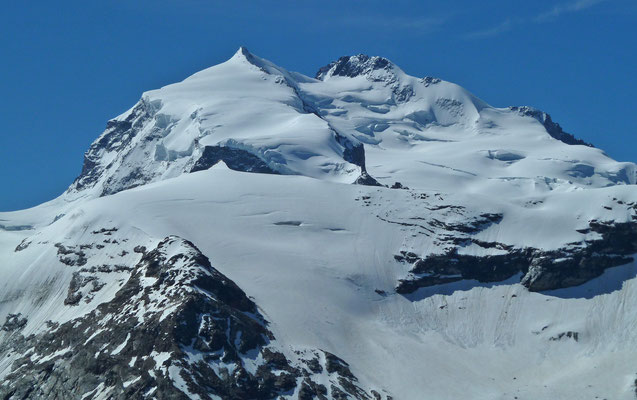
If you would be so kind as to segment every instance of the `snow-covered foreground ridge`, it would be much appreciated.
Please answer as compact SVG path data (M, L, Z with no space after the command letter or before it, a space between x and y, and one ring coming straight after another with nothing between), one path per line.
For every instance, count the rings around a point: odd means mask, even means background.
M635 164L618 162L562 130L547 114L529 107L493 108L457 85L431 77L413 78L382 57L346 56L320 69L315 79L288 71L241 49L229 60L162 89L146 92L134 107L112 121L87 152L82 174L61 197L36 208L0 214L0 398L143 399L461 399L632 399L636 397L637 361L637 200Z

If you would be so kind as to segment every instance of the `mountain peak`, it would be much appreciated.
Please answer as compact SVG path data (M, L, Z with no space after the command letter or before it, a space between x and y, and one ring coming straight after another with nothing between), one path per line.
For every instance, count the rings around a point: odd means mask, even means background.
M240 46L233 56L233 58L242 58L249 59L253 57L252 53L244 46Z
M257 61L258 57L254 56L245 46L240 46L239 48L231 58L231 60L244 60L248 62L253 64L258 63Z
M282 75L287 75L287 71L268 60L262 58L250 52L245 46L241 46L233 56L227 61L231 62L243 64L250 64L258 68L262 71L269 74Z
M374 71L381 70L389 71L398 67L386 58L375 56L370 56L362 54L352 56L344 56L333 62L319 69L316 75L316 79L324 80L331 76L339 76L354 77L362 75L367 75Z

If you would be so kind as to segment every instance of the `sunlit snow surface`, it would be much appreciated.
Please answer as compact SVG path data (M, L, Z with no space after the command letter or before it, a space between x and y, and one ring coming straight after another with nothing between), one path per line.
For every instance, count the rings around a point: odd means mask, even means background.
M105 165L113 163L97 186L122 176L132 164L156 170L152 183L101 198L97 189L75 190L37 208L0 215L0 323L16 312L29 317L23 335L41 330L46 320L64 322L86 313L113 296L127 278L126 272L101 276L107 284L90 303L63 305L74 269L58 261L56 244L77 245L97 242L95 229L117 227L107 240L118 241L111 252L86 250L89 265L137 262L133 245L153 245L170 234L192 241L220 271L255 299L276 338L290 348L318 348L340 355L367 387L383 388L397 399L579 399L588 398L633 399L637 366L637 263L613 268L583 286L533 294L517 283L519 276L493 284L464 281L421 289L407 297L394 293L396 282L407 274L409 268L393 259L404 248L423 256L441 251L434 237L416 234L405 226L385 221L435 217L434 206L455 205L466 207L468 215L489 212L504 214L503 221L477 234L477 239L550 250L593 238L580 232L591 220L629 222L632 214L616 204L637 201L634 164L615 162L595 148L567 145L550 137L540 122L505 109L494 109L456 85L412 78L393 66L390 79L383 74L353 77L327 76L323 82L288 72L241 50L227 62L203 71L180 83L146 93L143 98L159 107L152 124L173 124L157 148L166 158L141 153L122 162L122 153L104 154ZM228 143L252 150L285 174L273 175L231 171L221 163L207 171L183 174L197 152L197 146ZM344 160L332 131L365 144L367 171L380 182L390 185L397 181L413 190L351 185L361 170ZM477 255L498 251L469 246L461 251ZM407 100L395 99L405 86L414 91ZM13 359L0 360L0 378ZM126 151L129 155L142 148L133 143ZM15 247L26 241L31 245L18 252ZM303 103L313 105L315 114L304 109ZM578 332L577 340L560 334ZM426 202L414 194L427 194Z
M70 186L67 199L110 193L139 184L173 177L190 170L205 146L219 145L248 151L259 157L272 169L284 174L297 174L331 181L351 183L360 175L360 167L344 159L343 139L352 144L364 143L368 172L382 183L392 185L396 180L411 188L486 193L505 192L508 197L532 195L557 190L562 191L636 182L636 169L633 163L619 163L607 157L601 150L584 146L571 146L553 139L539 121L513 110L493 108L457 85L437 79L410 77L394 64L353 77L326 74L319 80L288 71L249 53L243 47L228 61L197 73L181 82L145 93L135 107L113 120L113 125L140 114L133 122L136 132L118 137L109 129L93 144L90 155L95 156L99 177L88 187ZM99 144L110 139L108 147Z

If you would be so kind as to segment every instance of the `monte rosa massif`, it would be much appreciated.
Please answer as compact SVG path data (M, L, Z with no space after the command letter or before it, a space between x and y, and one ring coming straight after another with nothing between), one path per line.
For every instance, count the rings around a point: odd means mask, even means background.
M611 159L604 152L564 131L548 114L528 106L495 108L457 85L434 77L411 77L387 59L362 55L343 57L319 69L314 78L288 71L241 48L228 60L171 85L144 93L137 104L111 121L86 152L81 174L60 197L31 209L0 213L0 399L358 399L373 400L636 399L637 391L637 165Z

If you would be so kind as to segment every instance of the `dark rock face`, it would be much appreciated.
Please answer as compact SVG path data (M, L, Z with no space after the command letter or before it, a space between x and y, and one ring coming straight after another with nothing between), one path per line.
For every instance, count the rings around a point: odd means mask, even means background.
M579 332L572 331L568 331L566 332L562 332L555 336L549 338L550 341L558 341L566 338L567 339L571 339L577 342L579 341Z
M499 224L503 218L503 214L493 213L483 213L476 217L462 223L449 223L437 219L433 219L429 222L430 226L441 228L447 231L452 231L469 234L478 233L493 224Z
M194 172L208 169L222 160L230 169L239 171L272 174L278 174L278 172L269 167L266 163L257 156L244 150L229 147L217 146L206 146L201 156L192 168L190 172Z
M330 70L332 76L338 76L355 77L369 72L370 71L381 69L389 69L392 65L390 61L384 58L376 56L372 57L362 54L354 56L344 56L339 58L338 60L320 68L316 75L316 79L323 79Z
M427 76L423 78L422 77L421 82L425 84L426 87L437 84L441 82L441 79Z
M94 142L84 156L84 161L81 173L71 186L70 189L81 190L92 187L97 183L104 169L100 164L100 160L105 152L117 151L129 145L138 132L140 127L146 122L154 116L154 106L142 100L135 107L127 118L122 121L116 120L112 120L107 123L106 130L98 140Z
M299 393L299 398L313 399L341 398L372 399L359 385L345 362L337 357L319 350L298 352L296 363L289 359L276 347L275 339L256 306L239 287L212 267L208 259L191 243L175 236L163 239L153 250L144 253L134 267L128 280L110 301L101 304L91 313L62 324L51 323L45 332L25 337L18 332L28 322L19 315L10 315L2 329L13 334L4 347L10 346L10 353L19 354L0 387L0 399L73 399L102 397L112 399L187 399L191 398L212 399L214 395L224 399L273 399L283 394ZM79 287L88 284L78 275L74 286ZM330 382L330 389L317 382Z
M360 143L355 144L344 136L335 133L337 142L343 146L344 150L343 156L344 160L360 167L361 169L361 175L355 180L354 184L357 184L371 186L384 186L367 173L366 166L364 145Z
M16 314L11 314L7 315L5 323L2 326L2 330L8 332L19 330L23 328L28 322L27 318L22 316L22 314L18 313Z
M381 184L372 177L365 171L363 171L359 177L355 180L354 184L370 186L384 186Z
M575 137L571 134L564 132L560 125L552 120L550 115L544 112L531 107L525 106L520 107L512 106L509 109L523 115L531 117L542 123L549 134L554 138L570 145L582 145L591 147L595 147L593 145Z
M354 144L352 141L343 136L336 133L335 139L344 149L343 156L344 160L361 167L362 171L366 169L365 165L365 154L364 145L361 143Z
M467 279L473 279L483 282L501 281L511 277L525 266L523 258L518 258L507 255L500 255L480 257L460 255L455 252L450 254L430 256L424 259L420 259L414 263L410 272L410 277L400 281L396 289L397 293L404 294L411 293L419 288L452 282Z
M87 261L86 254L80 249L73 247L67 247L59 243L54 244L58 248L57 254L60 261L61 262L69 266L80 266L85 265Z
M408 190L409 188L403 185L399 182L396 182L389 188L394 189L403 189Z
M600 234L601 238L588 241L583 245L579 244L552 251L530 248L521 249L494 242L481 242L474 239L464 239L485 248L495 248L506 251L506 254L479 256L458 254L458 249L454 248L445 254L433 255L420 259L413 253L404 252L395 256L396 261L413 263L408 278L400 280L396 288L397 293L406 294L411 293L419 288L468 279L472 279L481 282L500 282L521 272L522 276L521 283L532 291L543 291L579 285L599 276L608 268L625 264L633 261L631 255L637 252L637 222L617 223L604 223L591 220L589 231Z
M90 284L89 295L98 292L106 285L95 276L86 276L81 274L82 270L77 272L74 272L72 277L64 304L67 305L78 305L83 296L81 289ZM111 270L101 269L101 272L109 272ZM91 297L84 299L90 301Z
M29 247L29 246L31 243L31 241L27 239L23 239L20 244L17 245L14 251L14 252L18 252L24 250Z
M608 268L625 264L633 261L632 255L637 253L637 222L631 222L621 223L592 221L589 224L591 231L601 235L600 239L588 241L585 247L578 247L563 249L552 252L536 252L530 261L528 270L521 282L531 290L537 291L554 289L579 285L589 280L599 276Z
M107 181L104 189L101 196L104 196L114 194L120 192L120 191L129 189L146 184L146 183L150 182L150 177L144 173L141 168L138 167L133 169L124 177L120 179L115 179L114 177L110 177Z

